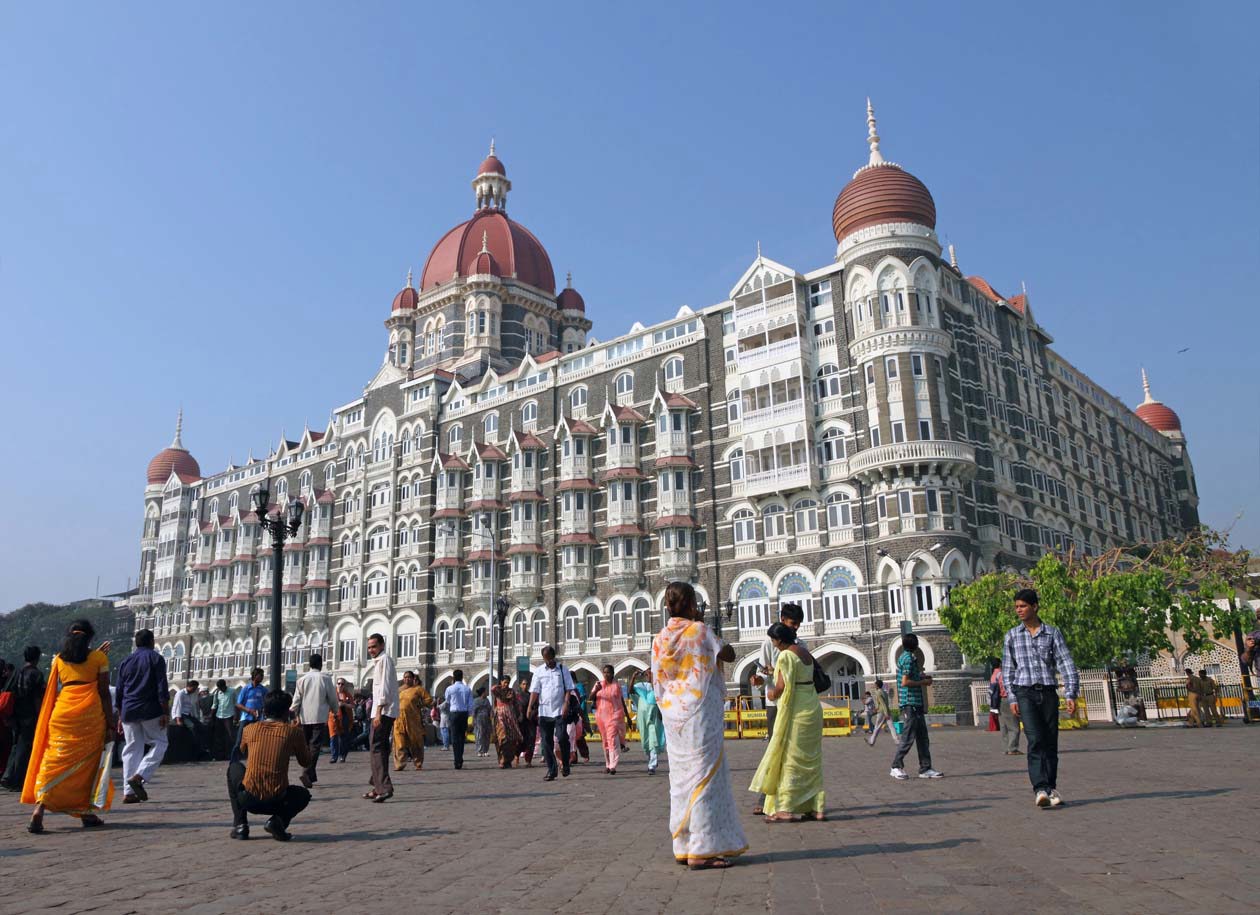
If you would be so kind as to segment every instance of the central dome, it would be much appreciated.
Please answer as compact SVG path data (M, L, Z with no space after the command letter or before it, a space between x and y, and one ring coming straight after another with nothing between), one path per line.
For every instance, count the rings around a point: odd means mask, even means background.
M837 197L833 210L833 232L838 243L863 228L886 223L910 222L935 230L936 210L933 198L922 182L896 164L885 160L879 148L880 138L877 133L873 107L868 98L867 105L868 142L870 153L868 164L857 171Z
M555 278L550 258L539 240L526 228L496 209L484 209L477 212L472 218L447 232L432 249L422 272L420 290L424 292L458 277L466 277L478 273L476 262L484 246L503 277L514 278L551 294L555 294Z
M481 164L472 183L476 196L477 208L475 216L446 233L433 248L422 271L420 291L425 292L457 278L486 274L515 279L550 294L555 295L555 278L550 258L540 242L529 230L506 216L506 196L511 187L502 161L496 156L492 141L489 154Z

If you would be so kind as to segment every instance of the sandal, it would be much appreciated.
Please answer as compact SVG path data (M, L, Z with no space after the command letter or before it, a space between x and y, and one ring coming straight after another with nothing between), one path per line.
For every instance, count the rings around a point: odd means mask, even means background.
M764 817L764 821L769 824L792 823L799 823L805 818L801 815L795 814L789 814L785 816L780 814L775 814Z
M373 790L365 793L362 796L363 799L374 800L378 797L377 793Z
M375 803L383 803L393 796L392 791L391 793L382 795L376 795L371 799Z
M693 871L709 869L725 869L732 866L730 861L721 857L716 857L703 860L699 863L691 863L688 860L688 869Z
M86 815L81 818L81 824L83 828L96 828L105 826L105 822L97 816L93 815Z
M764 809L762 805L759 805L754 808L753 813L756 816L760 816L764 815Z
M27 831L32 834L44 834L45 830L43 825L42 816L33 816L29 821L27 827Z

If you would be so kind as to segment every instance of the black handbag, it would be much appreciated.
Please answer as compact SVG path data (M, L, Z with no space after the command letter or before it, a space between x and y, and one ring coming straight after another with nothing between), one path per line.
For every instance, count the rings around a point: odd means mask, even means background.
M565 694L565 705L562 716L562 720L565 725L570 725L578 722L580 715L580 702L575 695L566 691ZM558 665L560 671L562 690L565 677L565 669L563 665Z
M820 695L825 695L832 689L832 680L830 676L824 672L815 660L813 667L813 682L816 692Z

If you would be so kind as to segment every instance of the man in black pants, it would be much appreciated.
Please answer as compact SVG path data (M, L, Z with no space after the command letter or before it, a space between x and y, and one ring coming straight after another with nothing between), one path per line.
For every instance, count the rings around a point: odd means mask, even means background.
M289 760L295 757L301 767L309 767L314 759L301 727L288 722L292 700L289 693L273 689L264 699L264 720L243 728L239 751L248 757L244 765L236 758L228 765L227 784L233 815L232 839L249 839L248 813L270 815L263 829L279 842L292 838L287 828L292 819L309 804L311 796L307 788L288 785Z
M563 666L557 664L554 648L549 645L542 649L543 665L535 670L531 680L528 714L537 713L543 755L547 770L546 781L556 780L557 774L557 762L555 756L555 740L559 740L561 755L560 772L567 778L570 774L570 747L567 729L563 719L569 696L575 692L575 686L571 675Z
M448 706L450 739L455 769L462 769L467 732L467 724L473 701L471 691L464 681L464 673L460 668L453 671L454 682L445 692L444 700Z
M1003 681L1014 695L1010 708L1022 720L1027 742L1027 766L1037 808L1059 807L1064 803L1057 790L1059 712L1056 673L1063 678L1067 714L1074 715L1080 686L1078 673L1061 631L1039 619L1039 597L1034 589L1022 589L1015 594L1014 607L1020 623L1005 635L1002 665Z
M42 652L38 646L27 646L24 650L24 666L13 675L12 682L14 697L14 743L0 785L10 791L21 791L24 783L46 685L44 677L37 665Z

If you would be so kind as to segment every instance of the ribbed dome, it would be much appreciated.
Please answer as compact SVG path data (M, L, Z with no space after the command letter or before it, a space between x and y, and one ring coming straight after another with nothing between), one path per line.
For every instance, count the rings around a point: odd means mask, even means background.
M478 170L478 175L493 174L498 174L506 176L505 168L502 162L493 153L483 160Z
M1181 422L1175 411L1163 404L1158 402L1140 404L1135 411L1137 416L1153 429L1162 432L1168 432L1181 431Z
M868 166L860 170L837 197L833 210L833 231L838 242L860 229L879 224L897 222L911 222L935 229L936 211L933 198L924 184L899 166L889 163Z
M174 438L171 445L159 452L149 463L146 474L147 482L151 484L164 484L173 470L185 484L201 478L199 464L182 445L182 407L178 415Z
M391 308L392 312L409 309L416 309L418 301L418 292L411 284L411 278L409 273L407 285L394 298Z
M500 209L487 208L477 211L473 218L457 226L444 235L431 252L422 273L420 290L427 291L456 277L466 277L478 273L477 259L484 246L491 256L501 276L512 277L549 293L555 293L555 278L549 256L539 241L528 229L507 217Z

